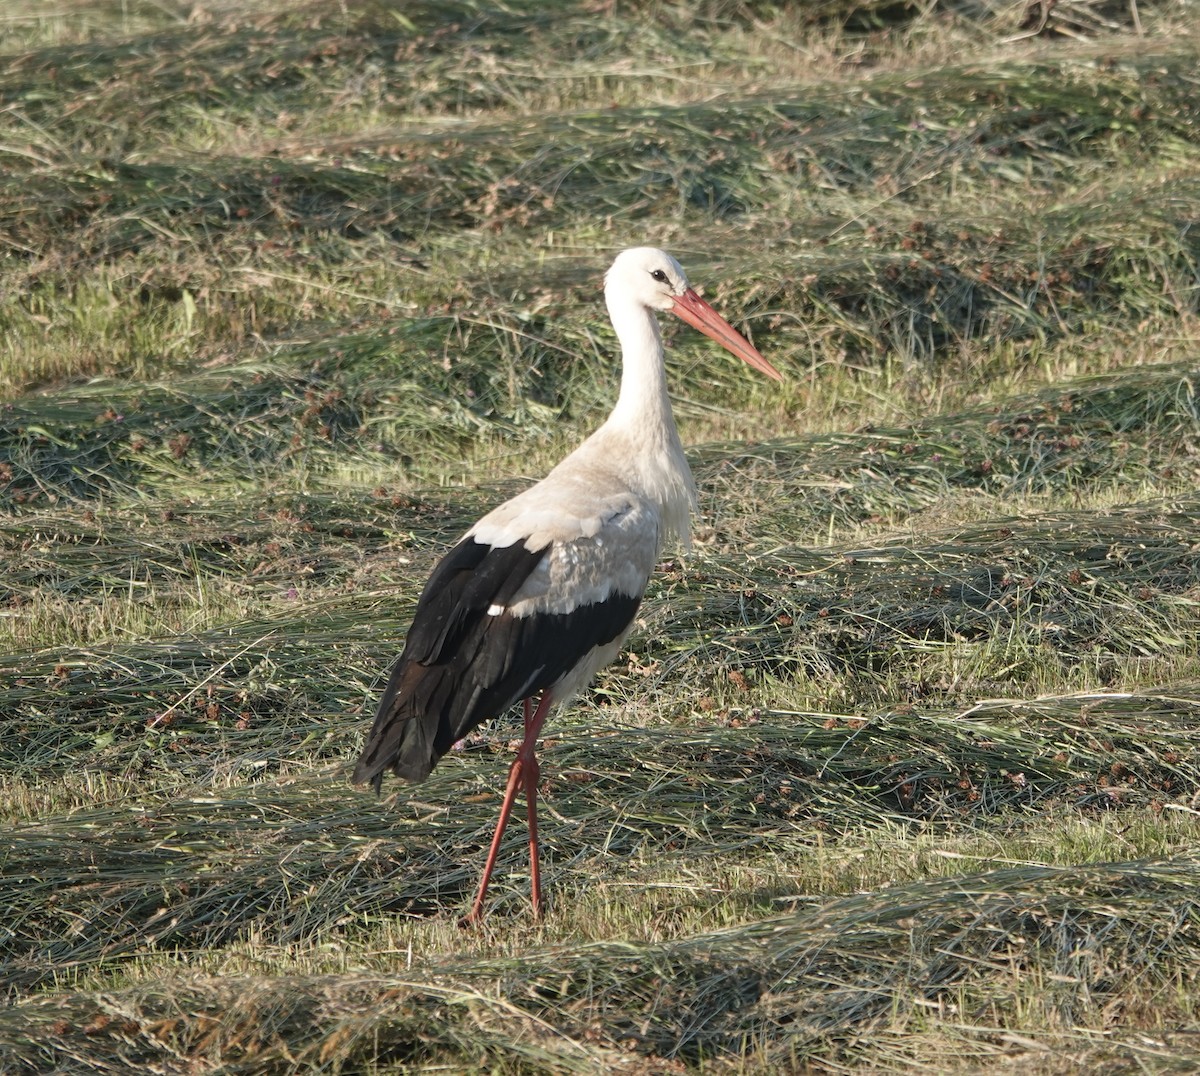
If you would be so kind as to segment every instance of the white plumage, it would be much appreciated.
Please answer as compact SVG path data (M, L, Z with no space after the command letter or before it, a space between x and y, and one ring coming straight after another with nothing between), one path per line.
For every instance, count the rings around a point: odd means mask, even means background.
M537 738L551 703L566 702L618 653L665 542L674 539L687 546L696 492L670 407L657 312L673 312L767 375L779 380L778 371L691 289L679 262L661 250L644 247L622 251L606 275L604 298L621 346L623 365L619 398L607 421L542 480L482 517L436 567L423 592L404 649L393 670L353 780L379 785L388 768L410 781L423 779L447 750L482 721L525 701L525 739L512 768L499 822L469 920L480 919L487 886L518 784L525 789L530 830L533 905L541 910L536 834ZM535 712L530 699L541 694Z

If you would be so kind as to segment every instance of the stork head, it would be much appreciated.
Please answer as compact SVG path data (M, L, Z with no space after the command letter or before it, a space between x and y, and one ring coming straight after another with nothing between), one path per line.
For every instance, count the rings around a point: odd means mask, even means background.
M693 290L679 262L660 248L638 247L624 250L617 256L605 277L605 291L610 313L631 303L649 310L673 313L711 338L761 372L777 380L782 380L782 375L739 333Z
M661 249L650 247L638 247L624 250L617 256L605 277L606 296L633 301L651 309L664 312L672 310L677 298L688 290L689 285L685 272L677 260Z

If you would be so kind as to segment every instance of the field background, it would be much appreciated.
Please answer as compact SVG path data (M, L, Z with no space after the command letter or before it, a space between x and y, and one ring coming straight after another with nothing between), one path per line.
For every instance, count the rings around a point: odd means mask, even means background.
M1200 1050L1200 493L1200 8L1186 0L675 2L10 0L0 12L0 926L0 1071L34 1072L628 1072L1195 1071ZM711 300L787 375L782 386L757 378L686 326L667 326L676 410L702 492L695 549L657 572L625 654L548 732L543 745L546 920L530 919L523 823L509 832L484 930L459 931L507 773L510 715L414 790L389 781L381 801L346 779L430 565L479 512L540 474L600 421L614 398L617 358L598 289L613 253L642 242L670 247Z

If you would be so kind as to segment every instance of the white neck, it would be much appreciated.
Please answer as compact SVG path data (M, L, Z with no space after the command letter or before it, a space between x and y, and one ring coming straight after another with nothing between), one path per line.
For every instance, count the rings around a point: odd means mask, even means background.
M638 302L605 295L608 308L622 351L622 374L619 398L605 425L607 431L628 441L631 452L627 465L637 480L641 492L659 505L666 531L675 534L686 547L690 536L690 512L695 502L694 484L678 434L668 394L660 328L654 312Z
M639 433L645 436L676 430L667 391L663 346L659 324L654 313L642 304L606 296L609 313L620 344L622 359L621 387L617 403L609 420L640 427Z

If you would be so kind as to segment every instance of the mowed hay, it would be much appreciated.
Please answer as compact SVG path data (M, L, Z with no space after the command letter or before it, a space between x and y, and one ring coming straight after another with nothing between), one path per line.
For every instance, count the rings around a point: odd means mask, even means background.
M128 781L151 773L230 774L339 757L358 734L341 716L359 711L395 654L427 565L460 528L459 516L432 499L405 502L411 529L395 535L385 517L392 504L307 498L230 520L187 511L180 518L117 517L108 525L63 516L49 545L33 545L26 522L11 527L15 562L9 606L72 641L66 646L0 664L9 680L3 756L13 773L70 772L83 766ZM717 717L792 700L803 708L867 713L899 705L966 706L970 700L1067 682L1110 687L1130 675L1153 678L1163 662L1195 652L1200 573L1194 544L1195 496L1095 512L1054 512L1033 518L1005 517L865 548L777 546L756 553L718 549L660 572L630 643L628 670L602 677L599 703L636 705L643 724ZM153 641L119 642L123 634L152 615L169 623L168 597L232 572L243 580L231 596L215 591L215 624ZM161 542L130 544L129 527L161 529ZM247 610L236 624L220 624L224 603ZM379 589L378 573L391 573L395 589ZM327 677L329 661L338 661L341 676Z
M16 2L0 70L0 791L0 1068L6 1072L724 1072L1191 1071L1197 1018L1198 463L1196 30L1175 2L757 4L459 2L158 5ZM536 479L601 420L615 397L616 342L601 302L601 276L615 250L644 242L671 248L705 295L787 375L782 385L755 378L687 327L664 318L669 384L701 494L691 552L665 551L623 653L542 737L541 823L548 916L533 920L524 820L504 840L483 930L459 931L492 831L520 718L498 714L417 788L388 780L381 800L345 780L430 568L480 513Z
M408 975L351 974L316 977L181 978L99 994L63 994L0 1012L0 1028L22 1029L0 1052L11 1072L32 1072L73 1054L86 1056L90 1072L126 1071L130 1065L177 1073L218 1062L225 1071L353 1070L374 1064L473 1066L479 1058L499 1054L522 1072L609 1071L633 1055L646 1057L639 1071L677 1071L679 1062L743 1055L762 1071L815 1064L821 1071L866 1064L878 1071L903 1071L912 1065L908 1034L931 1027L943 1028L946 1065L991 1062L1046 1050L1093 1063L1184 1062L1190 1046L1168 1032L1135 1035L1120 1026L1100 1037L1079 1028L1112 1011L1132 980L1169 1021L1179 1009L1178 987L1193 977L1200 918L1196 895L1200 864L1183 858L1070 868L1020 867L961 876L952 890L923 882L822 903L803 901L797 910L743 926L664 944L603 944L535 950L503 961L448 960ZM996 1019L1006 1006L1006 979L1038 997L1023 1036L1007 1035Z
M1140 804L1161 812L1166 804L1190 803L1200 787L1194 744L1200 712L1193 693L1098 695L979 705L964 713L901 711L871 718L759 713L754 721L685 731L624 728L565 731L544 746L546 815L541 835L561 889L577 871L581 887L606 881L640 858L748 860L768 849L803 848L875 825L959 826L1000 813L1070 808L1101 812ZM327 774L321 780L302 776L139 805L125 793L113 805L77 809L64 821L29 822L11 829L4 867L5 980L25 989L72 968L117 962L156 951L206 950L254 937L282 946L337 936L365 916L446 914L464 901L487 840L502 786L504 758L471 751L468 761L443 763L431 781L386 810Z

